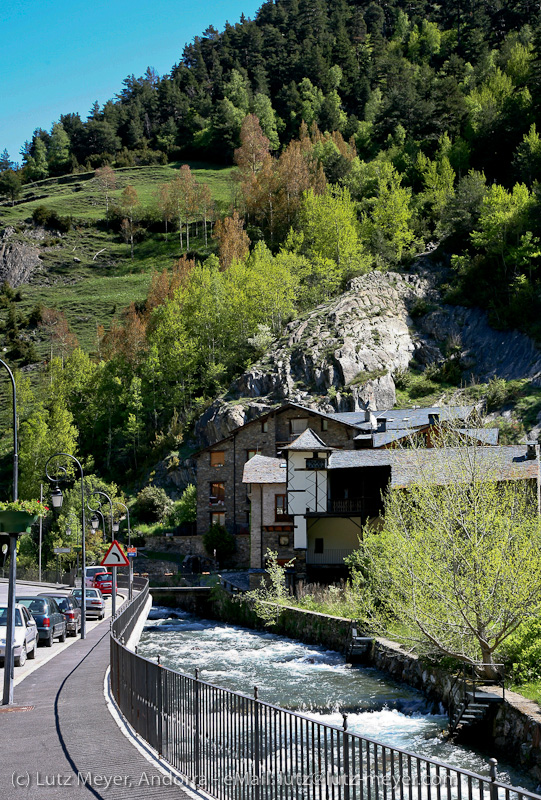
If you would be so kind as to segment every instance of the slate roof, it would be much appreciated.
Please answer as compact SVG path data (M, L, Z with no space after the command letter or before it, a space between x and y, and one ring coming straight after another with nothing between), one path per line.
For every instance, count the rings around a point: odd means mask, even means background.
M499 428L468 428L470 429L462 428L458 432L470 438L488 445L497 445L499 437Z
M331 450L311 428L308 428L300 434L288 445L284 446L284 450L310 451L325 450Z
M267 457L260 455L255 455L245 463L243 473L243 483L264 483L268 484L277 483L286 483L286 464L283 459Z
M487 478L494 477L499 480L537 479L537 460L526 458L526 445L454 448L359 450L348 450L334 451L329 458L328 469L334 469L386 466L391 466L391 487L398 488L414 484L424 479L436 484L442 484L456 480L458 475L471 473L473 459L477 460L479 475Z

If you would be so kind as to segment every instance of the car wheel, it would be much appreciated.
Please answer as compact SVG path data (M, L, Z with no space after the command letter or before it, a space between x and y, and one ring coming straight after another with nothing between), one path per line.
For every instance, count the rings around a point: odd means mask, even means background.
M23 643L23 644L20 656L15 658L15 666L22 667L26 662L27 656L26 643Z
M66 641L66 637L67 633L66 630L66 626L64 626L61 633L59 637L59 642L63 643L64 642Z
M54 631L50 630L48 636L45 640L45 646L48 647L52 647L53 643L53 632Z

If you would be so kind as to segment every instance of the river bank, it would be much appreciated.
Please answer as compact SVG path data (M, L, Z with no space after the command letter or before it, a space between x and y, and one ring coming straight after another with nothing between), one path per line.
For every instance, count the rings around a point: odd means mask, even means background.
M265 628L251 605L237 596L232 597L223 591L215 590L195 609L193 605L188 609L208 618L257 630L264 630L309 644L320 646L345 653L353 621L292 607L281 608L276 621L270 628ZM478 741L488 756L506 759L527 772L537 784L541 784L541 710L537 704L511 692L506 692L505 702L499 704L484 726ZM459 698L460 686L456 676L436 664L420 658L394 642L376 637L367 657L367 664L380 670L392 678L421 692L435 707L441 704L446 710L454 708ZM159 594L160 605L178 608L181 602L175 595Z

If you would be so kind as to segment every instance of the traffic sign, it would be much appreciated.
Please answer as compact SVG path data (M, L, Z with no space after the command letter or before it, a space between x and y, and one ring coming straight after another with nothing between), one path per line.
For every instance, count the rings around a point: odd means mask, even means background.
M110 567L128 566L129 562L120 545L115 539L110 546L109 549L104 557L100 562L101 566Z
M58 555L59 554L66 554L71 552L71 548L69 547L56 547L53 549L53 553Z
M137 548L135 547L128 547L126 553L127 557L129 558L133 558L137 557Z

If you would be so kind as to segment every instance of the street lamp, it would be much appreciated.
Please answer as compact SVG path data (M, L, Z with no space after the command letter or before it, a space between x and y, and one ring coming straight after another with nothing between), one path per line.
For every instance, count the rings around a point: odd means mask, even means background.
M99 490L92 491L92 496L100 496L105 497L109 504L110 508L110 521L111 541L115 540L114 539L114 531L113 510L113 506L112 501L108 494L104 492ZM101 501L97 501L99 502L99 508L101 508ZM105 535L105 527L104 529L104 537Z
M63 500L62 492L58 486L58 479L51 476L48 471L48 467L51 461L61 457L69 459L77 465L80 474L81 496L81 519L82 523L81 528L82 534L81 538L82 546L81 550L82 566L81 597L81 606L82 610L81 619L81 639L86 639L86 598L85 575L86 558L85 537L86 524L85 521L85 503L84 480L84 473L81 463L72 455L60 452L51 456L46 463L45 468L45 474L50 483L55 484L52 493L52 503L54 508L61 508ZM68 471L62 466L57 468L65 477Z
M4 664L3 705L10 705L13 701L14 655L15 608L17 535L9 532L9 551L10 559L8 593L7 625ZM13 500L18 501L18 452L17 429L17 410L16 387L14 376L10 368L1 358L0 363L7 371L12 385L12 415L13 437Z

